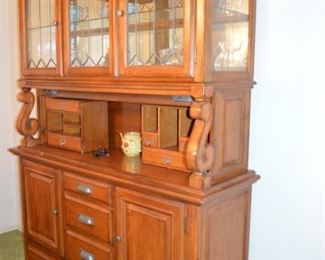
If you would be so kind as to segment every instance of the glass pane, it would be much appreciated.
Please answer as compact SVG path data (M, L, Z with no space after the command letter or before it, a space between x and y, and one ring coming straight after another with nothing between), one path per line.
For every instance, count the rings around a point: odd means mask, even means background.
M215 0L213 15L212 46L213 60L213 71L247 71L247 64L249 41L249 0Z
M56 68L56 27L57 26L53 25L55 9L55 0L26 0L26 12L27 21L26 19L27 31L27 68Z
M184 0L129 0L127 5L128 19L128 30L127 34L128 38L128 50L127 61L129 66L162 65L183 65L183 51L184 29Z
M84 67L107 66L109 62L109 1L107 0L74 0L70 2L69 9L70 31L70 67Z

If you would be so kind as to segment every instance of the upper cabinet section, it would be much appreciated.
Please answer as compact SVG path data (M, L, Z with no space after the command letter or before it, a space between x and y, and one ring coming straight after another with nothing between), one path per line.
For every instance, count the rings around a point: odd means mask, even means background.
M111 6L110 1L106 0L65 0L63 5L64 13L64 62L65 74L70 75L110 74L112 70L111 57L112 57L110 44L111 40L110 33L112 31L111 20Z
M193 72L190 68L191 66L191 50L194 44L194 21L195 16L194 11L195 5L195 1L176 0L130 0L126 1L121 1L117 13L119 27L120 50L120 71L123 76L135 76L141 74L142 77L164 76L185 77L191 77Z
M60 18L58 12L60 8L55 0L23 0L19 2L19 7L21 22L20 20L21 44L21 62L23 74L27 75L48 74L48 75L59 74L60 64L59 47L60 49L60 38L59 36L61 27L59 22Z
M198 1L176 0L23 0L19 2L22 52L22 75L27 76L31 75L44 76L54 75L71 79L75 77L116 82L117 81L194 82L219 82L245 80L252 80L255 15L255 0L202 0Z

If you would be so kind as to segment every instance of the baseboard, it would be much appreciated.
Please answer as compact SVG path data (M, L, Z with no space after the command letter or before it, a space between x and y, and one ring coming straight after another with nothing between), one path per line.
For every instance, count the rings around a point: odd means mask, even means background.
M16 226L12 227L11 227L3 229L0 230L0 234L6 233L14 230L18 230L21 231L20 228L19 228Z

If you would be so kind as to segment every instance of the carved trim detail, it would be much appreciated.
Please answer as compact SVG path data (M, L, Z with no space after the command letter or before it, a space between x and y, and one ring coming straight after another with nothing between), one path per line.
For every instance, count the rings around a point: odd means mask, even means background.
M33 146L39 143L39 139L38 138L34 138L33 135L35 135L39 129L39 124L38 120L34 118L30 118L31 113L33 109L35 103L35 99L34 94L29 90L31 89L23 89L23 91L18 94L17 98L19 102L23 103L19 114L16 123L16 128L19 133L25 137L21 140L21 145L26 146Z
M212 123L213 119L213 111L211 103L203 101L201 102L195 102L191 105L190 110L190 114L191 118L195 119L193 130L191 134L187 148L186 155L186 160L188 168L193 171L192 177L194 184L190 179L190 186L205 188L203 187L209 186L209 181L210 177L207 171L211 168L214 161L215 150L213 144L208 143L208 138Z

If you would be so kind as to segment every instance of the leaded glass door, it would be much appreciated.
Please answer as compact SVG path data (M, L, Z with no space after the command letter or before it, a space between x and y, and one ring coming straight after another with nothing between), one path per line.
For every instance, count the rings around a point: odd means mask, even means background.
M111 8L112 0L64 0L64 7L65 13L64 17L65 25L64 39L65 45L64 57L65 63L65 72L69 75L109 74L112 70L112 59L111 36L112 26Z
M208 57L207 57L209 69L217 80L224 78L226 79L227 75L233 79L237 78L248 79L252 71L253 49L252 42L252 35L254 35L254 26L252 13L254 13L255 1L251 0L210 0L212 1L207 1L208 29L206 30L208 35L207 42L210 52Z
M21 29L22 44L21 48L22 66L22 74L27 75L41 74L44 75L59 74L60 70L60 34L62 26L60 23L60 19L58 11L60 7L58 2L54 0L24 0L20 2L19 11L22 18L23 25Z
M121 59L120 66L120 71L123 76L144 77L162 77L166 76L171 77L190 77L192 73L190 64L193 63L193 53L190 52L193 42L193 38L190 33L194 31L194 21L192 13L195 1L177 0L121 0L116 15L119 26L120 54Z

